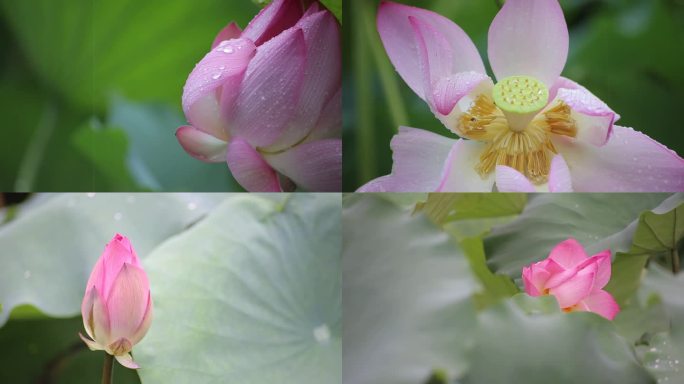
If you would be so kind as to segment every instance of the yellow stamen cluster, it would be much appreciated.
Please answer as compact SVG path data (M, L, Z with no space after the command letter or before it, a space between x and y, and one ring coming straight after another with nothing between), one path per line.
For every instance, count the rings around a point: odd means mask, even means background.
M562 101L536 116L523 130L512 130L504 114L490 96L479 94L469 110L460 116L455 131L461 136L469 139L486 142L487 146L480 157L480 161L476 168L477 172L484 177L492 172L497 165L505 165L513 168L524 174L532 183L541 184L548 180L551 160L557 151L551 140L551 134L575 137L577 133L575 121L571 116L571 108Z

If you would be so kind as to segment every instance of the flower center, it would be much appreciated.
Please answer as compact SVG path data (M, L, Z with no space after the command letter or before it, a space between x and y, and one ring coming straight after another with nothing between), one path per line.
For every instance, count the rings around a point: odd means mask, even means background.
M493 100L496 106L500 108L508 120L510 129L516 131L520 131L524 130L537 113L546 105L549 95L547 87L541 82L532 77L526 76L511 76L504 79L495 84L492 93Z
M487 143L485 148L475 169L483 178L492 172L498 164L511 167L522 173L534 184L542 184L548 181L551 160L557 151L551 139L551 133L575 138L577 131L575 122L571 115L571 108L561 101L541 113L536 113L546 105L548 94L540 96L538 102L535 97L530 97L530 103L523 106L516 100L526 100L528 97L515 100L522 113L507 111L503 109L509 107L495 103L494 99L484 94L479 94L469 109L460 116L455 131L462 137ZM514 129L511 114L526 117L527 123L520 129ZM510 104L513 105L514 98L509 96ZM508 91L504 86L504 98ZM504 105L509 101L504 100ZM499 98L503 93L499 92ZM527 110L535 112L523 112ZM493 96L497 97L495 91Z

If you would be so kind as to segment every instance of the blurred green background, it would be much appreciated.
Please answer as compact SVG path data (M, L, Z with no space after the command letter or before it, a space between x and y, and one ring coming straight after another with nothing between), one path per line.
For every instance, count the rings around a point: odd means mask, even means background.
M192 158L184 152L174 137L175 129L186 122L181 107L182 88L188 75L198 61L209 51L211 43L220 29L234 19L243 29L260 8L252 0L147 0L143 2L132 0L0 0L0 92L3 96L0 112L5 122L0 135L0 191L161 190L239 190L224 163L206 164Z
M684 74L682 63L684 56L684 0L560 0L570 31L570 52L563 74L586 87L622 116L617 124L635 128L680 154L684 154L684 126L681 119L681 103L684 98ZM385 53L376 31L375 20L379 0L345 2L346 27L344 31L344 191L353 191L371 179L389 173L392 167L390 140L400 125L426 129L454 138L433 115L426 104L409 89L394 70ZM488 27L500 7L497 0L402 0L400 2L433 10L449 18L462 27L475 43L492 77L486 55Z

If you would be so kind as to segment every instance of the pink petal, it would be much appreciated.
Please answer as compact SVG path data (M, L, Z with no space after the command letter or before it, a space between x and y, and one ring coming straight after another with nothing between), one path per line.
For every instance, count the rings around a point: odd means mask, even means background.
M122 365L125 367L132 369L136 369L140 368L138 364L134 362L130 354L131 353L127 353L123 355L119 355L115 356L116 360Z
M100 291L94 288L92 293L93 295L93 305L92 310L93 322L92 337L99 345L106 345L109 343L110 333L110 324L109 315L104 297Z
M275 169L295 182L299 187L311 192L330 192L341 191L342 155L342 139L328 139L304 143L282 152L275 154L264 154L265 160Z
M220 162L225 161L227 145L226 142L191 126L182 126L176 130L176 136L180 144L187 153L200 160L207 162Z
M595 255L594 255L585 261L586 264L592 263L596 263L597 269L595 280L595 284L593 290L596 291L601 289L609 282L611 275L611 254L610 250L605 250Z
M586 143L562 139L554 140L554 143L567 162L572 176L572 184L576 192L673 192L684 191L684 160L674 152L645 135L630 128L615 126L613 135L606 145L599 147Z
M460 139L456 141L449 153L445 162L437 192L491 192L494 184L494 178L490 176L483 178L475 171L480 155L484 149L485 144L477 141Z
M142 322L140 324L133 334L129 338L130 342L134 345L138 343L145 335L150 327L153 316L153 310L151 294L148 291L147 303L145 311Z
M149 283L145 272L140 268L127 263L122 268L113 284L107 299L107 309L109 314L110 326L110 340L114 341L121 338L125 338L131 341L132 336L136 333L144 319L147 310L149 298Z
M557 155L552 159L549 176L548 187L550 192L573 192L571 175L567 164L561 155Z
M104 347L103 347L96 342L92 340L91 340L84 336L79 332L79 336L86 344L88 348L92 351L104 350Z
M341 87L341 51L339 27L336 20L332 14L326 10L303 18L296 24L303 30L306 46L306 60L301 94L291 120L281 134L277 146L269 147L267 151L278 151L290 147L299 142L313 130L324 108L329 101Z
M324 107L321 113L314 129L305 140L306 142L330 138L337 138L341 137L342 123L342 89L340 86Z
M497 165L495 170L497 191L502 192L536 192L536 189L532 183L521 173L515 169L507 166Z
M262 147L277 145L296 109L297 103L292 101L299 100L302 88L305 65L305 43L304 34L300 28L293 28L277 36L259 47L255 56L249 65L234 107L234 111L224 110L224 114L228 117L231 136L240 137L249 141L253 146Z
M588 256L581 244L574 239L570 238L560 243L554 247L550 253L548 258L566 269L571 269L581 264L587 260Z
M473 93L479 85L483 82L491 83L491 79L482 73L472 72L461 72L440 78L433 86L431 92L433 108L441 115L449 115L460 100Z
M430 51L428 56L434 58L430 66L437 65L443 68L450 68L450 73L474 71L480 73L486 73L477 49L462 29L448 19L436 13L422 9L386 1L382 1L379 7L377 21L378 30L386 51L392 63L403 79L415 93L425 100L424 85L424 77L419 58L419 38L411 24L410 17L414 19L413 24L418 23L428 28L431 37L440 36L437 43L431 39L426 40L431 48L439 47L442 53ZM434 63L443 59L444 63Z
M302 16L303 11L299 0L275 0L263 9L252 19L243 32L241 36L251 39L258 46L270 40L285 30L293 26Z
M191 125L217 137L226 139L225 124L220 112L217 90L227 81L234 78L241 79L250 61L254 57L256 48L250 40L241 38L225 41L210 51L195 67L189 76L184 87L182 101L184 112Z
M591 293L594 282L596 270L596 264L591 264L590 267L584 269L578 272L572 277L566 280L562 283L549 289L549 293L555 296L561 308L568 308L573 306L586 297Z
M607 292L603 290L596 291L589 296L585 298L578 303L578 308L582 310L596 313L609 320L613 320L620 310L619 306L612 296Z
M236 181L249 192L280 192L281 190L276 173L256 150L246 141L239 138L235 138L228 144L227 162L228 166Z
M541 267L540 263L536 263L524 268L523 269L523 280L525 288L526 293L532 296L539 296L543 294L543 290L547 281L551 275L550 272Z
M222 41L239 38L242 32L239 26L235 22L231 22L218 33L213 42L211 48L216 48Z
M109 296L109 290L113 281L118 274L124 263L128 263L139 266L139 261L127 237L118 234L117 233L110 242L106 245L103 253L93 269L86 286L88 290L95 286L103 297Z
M621 117L613 111L602 101L582 86L568 79L560 77L556 82L552 90L556 93L555 100L548 105L553 106L555 101L561 100L572 108L572 116L576 123L578 128L577 139L583 141L591 143L597 146L602 146L607 142L612 132L614 122Z
M562 10L557 1L553 0L534 1L526 0L507 0L491 24L488 37L488 54L491 66L494 73L499 81L507 77L515 75L522 75L533 76L551 87L559 76L565 64L568 52L569 35Z
M406 127L400 127L399 133L392 138L391 145L393 152L393 162L392 174L371 181L360 188L357 192L433 192L439 187L449 153L457 141L425 130Z

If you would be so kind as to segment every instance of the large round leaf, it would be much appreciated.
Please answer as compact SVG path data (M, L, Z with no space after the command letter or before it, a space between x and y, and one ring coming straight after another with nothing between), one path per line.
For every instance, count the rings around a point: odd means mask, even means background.
M143 383L215 383L270 384L274 383L333 384L341 382L341 274L339 266L341 249L340 196L336 194L297 194L267 198L256 195L243 195L231 197L203 220L185 232L159 246L144 262L150 281L156 314L148 334L133 350L135 359L141 366L140 375Z
M379 196L364 195L346 201L343 217L343 302L344 322L343 333L344 345L343 362L344 382L350 384L413 384L425 382L433 369L445 370L450 376L462 374L465 368L464 354L467 348L470 332L474 326L474 308L471 297L476 287L466 260L453 242L423 215L412 216L410 212Z
M479 315L474 347L472 351L472 360L468 374L462 384L546 384L550 383L559 384L636 384L655 383L645 369L639 365L629 344L616 333L613 324L593 313L564 313L559 310L554 297L533 298L521 294L516 297L490 309Z
M139 256L144 258L154 247L170 236L178 233L197 220L226 195L212 194L201 195L183 194L84 194L53 195L31 208L20 212L19 217L0 228L0 243L2 247L0 254L0 302L3 306L0 316L0 325L5 323L12 309L19 304L32 304L48 315L64 317L79 313L87 279L105 244L118 232L129 237Z
M642 211L653 209L668 196L660 194L541 194L531 198L521 215L509 223L493 228L492 232L485 240L485 249L489 264L496 271L518 277L523 266L547 257L551 249L557 244L570 237L574 237L590 252L601 251L591 246L600 244L601 240L621 231L637 218Z

